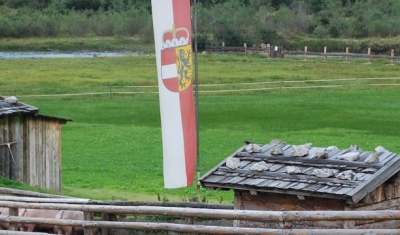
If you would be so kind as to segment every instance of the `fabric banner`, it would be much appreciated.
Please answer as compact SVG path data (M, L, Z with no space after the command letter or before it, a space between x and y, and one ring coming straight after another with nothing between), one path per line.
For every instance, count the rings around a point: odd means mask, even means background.
M196 132L195 111L193 95L192 76L191 22L190 13L190 0L152 0L152 10L158 80L161 118L163 150L163 162L164 188L176 188L188 186L193 183L196 158Z

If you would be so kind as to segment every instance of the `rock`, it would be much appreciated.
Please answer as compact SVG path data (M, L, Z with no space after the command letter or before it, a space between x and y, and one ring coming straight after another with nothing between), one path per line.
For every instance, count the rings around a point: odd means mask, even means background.
M262 161L257 163L256 163L249 167L251 168L248 169L255 171L262 171L269 170L272 166L274 164L267 164L266 162Z
M324 168L322 169L314 169L313 174L318 177L321 178L327 178L333 176L333 171L330 169Z
M293 156L298 157L303 157L307 155L308 155L309 149L303 146L299 146L293 145L291 148L291 152Z
M261 152L261 147L259 145L251 143L249 143L248 145L247 143L246 149L245 147L246 152L251 153L256 153Z
M19 101L18 100L15 96L11 96L4 98L4 102L11 104L15 104Z
M362 151L362 150L358 145L352 144L351 144L349 148L350 150L357 151Z
M379 152L388 153L389 151L385 149L385 148L381 146L377 146L375 149L376 152Z
M271 154L274 155L283 155L284 152L282 148L278 147L273 147L271 151Z
M339 148L335 146L330 146L325 149L328 151L340 150L339 149Z
M376 152L372 153L363 161L366 163L377 163L379 162L379 158Z
M232 157L228 157L226 161L226 166L231 169L236 169L240 164L240 159L238 158Z
M313 144L312 146L312 143L309 142L302 145L298 145L305 148L312 148Z
M356 173L351 170L346 170L348 171L344 171L340 173L336 176L337 179L344 180L355 180L356 178Z
M301 173L301 169L299 167L295 166L286 166L286 170L289 175Z
M325 152L316 152L314 155L314 159L324 159L328 158L329 154L328 153L324 151Z
M350 161L357 161L359 159L360 153L356 152L348 152L350 153L346 153L337 157L337 159L341 160Z

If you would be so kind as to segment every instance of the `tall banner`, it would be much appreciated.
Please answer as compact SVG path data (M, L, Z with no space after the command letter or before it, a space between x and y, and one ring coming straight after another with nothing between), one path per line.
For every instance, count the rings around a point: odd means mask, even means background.
M193 183L196 158L196 130L195 111L193 95L192 72L191 23L190 12L190 0L152 0L152 10L158 80L161 118L163 150L163 162L164 188L176 188L189 186Z

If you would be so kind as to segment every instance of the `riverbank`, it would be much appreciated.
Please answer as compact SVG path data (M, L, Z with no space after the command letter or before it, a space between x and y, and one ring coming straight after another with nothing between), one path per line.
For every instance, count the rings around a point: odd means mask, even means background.
M154 44L150 43L142 43L139 39L131 37L83 37L81 38L23 38L19 39L11 38L0 38L0 51L7 52L24 52L28 51L45 52L53 51L68 52L84 51L103 52L107 51L110 52L120 52L144 54L153 53L154 51Z

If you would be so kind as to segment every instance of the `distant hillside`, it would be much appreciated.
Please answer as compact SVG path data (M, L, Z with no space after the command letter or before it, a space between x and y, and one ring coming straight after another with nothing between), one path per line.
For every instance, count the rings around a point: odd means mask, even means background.
M202 0L197 3L197 19L199 48L203 49L205 45L219 45L224 41L226 45L239 46L246 42L248 46L257 45L262 42L266 43L292 46L297 41L301 41L305 38L312 38L328 40L335 39L391 38L400 36L400 0L247 0ZM0 37L6 38L43 37L128 36L138 38L144 42L152 42L153 38L151 15L151 1L147 0L0 0Z

